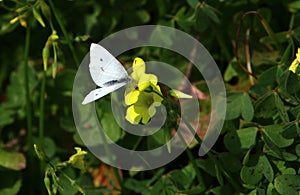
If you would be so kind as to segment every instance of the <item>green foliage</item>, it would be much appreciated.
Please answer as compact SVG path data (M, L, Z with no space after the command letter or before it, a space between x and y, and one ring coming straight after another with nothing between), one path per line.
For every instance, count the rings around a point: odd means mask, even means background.
M299 194L300 184L300 125L300 77L297 69L289 70L289 66L296 58L296 52L300 44L300 1L259 1L255 0L227 1L216 0L208 1L189 0L185 1L158 0L110 1L89 0L85 1L21 0L0 0L0 55L1 59L0 74L0 194L174 194ZM76 148L76 155L72 149L79 145L84 147L73 121L71 97L74 78L81 59L87 54L90 42L96 42L113 33L126 28L146 24L159 24L177 28L196 38L205 46L215 59L223 75L227 90L227 107L225 123L218 141L209 153L203 157L198 156L199 143L192 146L185 153L163 168L150 171L138 172L122 171L106 166L85 149ZM148 139L140 138L127 134L119 127L112 114L107 96L96 103L97 113L111 140L130 149L143 150L161 145L172 136L172 127L166 126ZM183 72L187 71L188 63L183 57L161 48L150 48L146 47L120 55L119 59L130 64L134 57L139 56L146 60L156 60L168 63ZM193 68L188 78L207 96L206 100L200 100L201 112L201 127L199 135L204 131L210 116L210 105L209 90L204 86L202 76ZM169 37L174 35L161 33L167 43L172 44ZM86 127L92 123L86 114ZM241 32L236 36L237 28ZM245 32L250 29L250 36ZM246 65L251 64L251 71Z

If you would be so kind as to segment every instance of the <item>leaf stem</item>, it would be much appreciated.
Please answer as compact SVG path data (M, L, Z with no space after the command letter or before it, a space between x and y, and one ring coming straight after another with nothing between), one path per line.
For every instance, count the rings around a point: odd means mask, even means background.
M117 168L116 167L112 167L114 172L115 177L116 175L116 179L117 179L121 189L120 190L120 191L124 190L124 186L121 178Z
M30 101L30 91L29 87L28 64L29 53L30 45L30 24L28 24L26 30L25 44L24 55L24 76L25 80L24 84L26 96L26 114L28 137L27 135L28 143L28 148L32 148L33 150L33 146L32 125L32 113Z
M197 166L196 162L192 153L186 144L187 147L186 152L190 161L192 164L196 173L196 176L199 184L203 185L204 184L202 175L201 174L198 167ZM185 145L186 143L181 133L179 132L181 131L177 131L178 134L181 140Z

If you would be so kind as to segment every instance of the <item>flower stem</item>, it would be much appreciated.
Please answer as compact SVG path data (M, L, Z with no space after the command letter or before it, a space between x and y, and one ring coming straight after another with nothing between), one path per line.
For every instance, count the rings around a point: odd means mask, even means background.
M200 145L202 144L202 140L201 139L193 128L185 118L186 117L182 116L181 117L183 121L186 125L190 131L194 136L197 141Z
M27 152L28 156L27 163L27 167L28 167L24 174L24 179L28 179L32 177L34 165L34 161L33 157L34 153L33 145L33 141L32 120L32 111L30 98L29 77L29 67L28 62L30 46L30 40L31 28L30 30L31 25L31 21L29 19L26 29L26 33L24 51L24 83L26 99L26 111L27 141L27 146L28 150ZM28 194L32 194L34 189L32 185L28 185L30 186L25 187Z
M25 48L24 53L24 76L25 80L24 84L25 84L26 102L26 113L27 125L28 137L27 135L28 143L28 148L33 149L33 145L32 126L32 113L30 101L30 91L29 87L28 64L29 53L30 43L30 23L28 23L28 25L26 29Z
M52 10L55 18L58 23L58 24L61 29L61 31L62 31L68 45L71 51L73 58L75 62L76 67L78 68L80 64L78 59L76 53L69 36L63 24L62 25L62 20L59 16L52 1L53 0L49 0L49 3Z
M40 98L40 109L39 126L39 133L40 145L41 143L43 148L44 131L44 110L45 94L46 77L46 71L43 71L43 75L41 87Z
M188 147L188 145L186 151L186 152L191 163L192 163L192 167L193 166L196 173L197 181L198 179L198 184L203 185L204 185L203 177L202 176L197 165L193 155L191 151ZM178 134L181 140L185 145L186 143L180 131L177 131Z

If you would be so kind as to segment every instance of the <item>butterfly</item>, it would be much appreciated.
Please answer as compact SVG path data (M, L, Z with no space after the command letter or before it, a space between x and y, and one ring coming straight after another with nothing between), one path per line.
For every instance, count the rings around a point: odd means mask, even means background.
M93 90L88 94L87 94L82 103L84 105L96 100L122 87L132 80L131 79L127 72L119 61L103 47L97 44L92 43L90 47L90 58L89 71L92 78L96 85L100 87Z

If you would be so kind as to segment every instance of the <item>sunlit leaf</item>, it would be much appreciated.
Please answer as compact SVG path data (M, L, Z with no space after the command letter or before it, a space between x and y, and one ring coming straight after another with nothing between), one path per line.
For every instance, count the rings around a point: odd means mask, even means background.
M5 150L2 148L0 148L0 157L1 155L0 161L0 165L5 168L18 171L18 170L22 170L22 169L26 168L26 160L24 154L20 153L21 152L9 151Z

